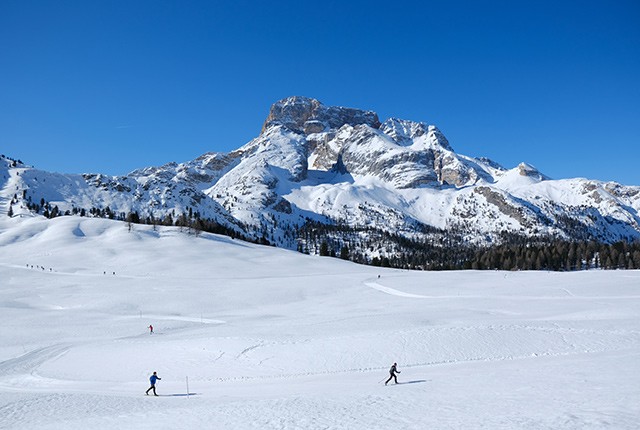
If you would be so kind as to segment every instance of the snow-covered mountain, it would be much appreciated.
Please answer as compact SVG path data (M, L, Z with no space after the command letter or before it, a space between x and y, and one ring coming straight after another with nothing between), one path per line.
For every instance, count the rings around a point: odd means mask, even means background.
M262 239L280 247L318 251L301 232L307 225L333 225L334 244L344 243L347 232L358 231L361 238L374 232L390 233L418 241L430 241L435 237L480 244L500 242L505 236L544 237L610 242L640 238L640 187L580 178L552 180L527 163L508 169L486 158L475 158L458 154L437 127L425 123L392 118L380 122L376 113L357 109L326 106L316 100L303 97L290 97L273 104L259 136L230 153L207 153L192 161L138 169L125 176L55 174L39 170L3 156L0 166L0 212L14 216L32 216L35 209L90 216L96 215L175 224L179 220L209 220L224 228L249 238ZM370 257L394 250L362 246L362 251Z

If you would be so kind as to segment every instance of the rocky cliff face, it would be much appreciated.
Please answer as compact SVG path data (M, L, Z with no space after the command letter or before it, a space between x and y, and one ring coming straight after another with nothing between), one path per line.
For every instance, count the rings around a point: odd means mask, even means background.
M461 186L474 183L489 176L481 161L469 162L455 153L446 138L435 126L424 123L392 118L381 124L374 112L342 107L326 107L317 100L300 97L290 97L274 104L264 125L261 135L273 134L272 130L278 126L302 135L309 160L308 168L320 170L333 170L359 175L372 175L399 188L447 185Z
M378 128L380 123L375 112L343 107L327 107L317 100L309 98L296 96L284 99L273 104L262 128L262 134L272 125L282 125L294 131L306 134L320 133L339 128L345 124L352 125L366 124L374 128Z

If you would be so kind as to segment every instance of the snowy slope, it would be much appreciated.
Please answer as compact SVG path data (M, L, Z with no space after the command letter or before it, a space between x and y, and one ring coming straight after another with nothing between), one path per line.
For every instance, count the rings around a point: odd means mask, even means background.
M624 271L557 273L535 272L415 272L380 269L251 244L211 234L193 235L174 227L132 226L112 220L81 218L1 217L0 228L0 429L175 428L260 429L457 429L462 428L521 429L636 429L640 418L640 271ZM152 371L159 373L158 398L144 396ZM400 385L383 386L392 362L398 362ZM152 336L146 327L151 324L156 328Z

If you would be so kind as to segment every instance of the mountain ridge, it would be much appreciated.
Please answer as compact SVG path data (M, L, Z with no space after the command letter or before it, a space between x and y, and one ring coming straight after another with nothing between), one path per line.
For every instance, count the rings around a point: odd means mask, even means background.
M314 99L296 96L280 100L272 106L259 135L236 150L227 153L209 152L191 161L137 169L124 176L54 174L32 168L4 156L0 165L1 192L0 213L24 216L52 211L57 206L57 214L107 215L114 218L169 223L209 220L231 232L281 247L319 253L319 247L304 229L310 223L332 226L331 241L337 249L349 242L363 253L365 260L399 252L397 245L372 245L366 233L358 233L354 243L353 232L369 230L396 235L417 242L441 243L454 238L456 242L483 245L500 243L507 234L534 239L554 237L570 240L593 240L607 243L640 239L640 187L579 178L552 180L527 163L508 169L489 159L471 157L456 153L442 132L434 125L395 118L380 122L376 113L359 109L327 106Z

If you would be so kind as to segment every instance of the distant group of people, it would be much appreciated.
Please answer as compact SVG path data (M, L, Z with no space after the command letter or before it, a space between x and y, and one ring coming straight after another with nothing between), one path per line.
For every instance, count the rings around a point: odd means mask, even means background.
M45 267L43 266L38 265L34 266L35 265L26 264L26 267L29 268L33 269L34 267L43 271L45 270ZM49 271L51 272L54 270L51 268L49 268Z
M35 268L44 271L46 270L44 266L38 265L26 264L26 267L29 268L33 269ZM48 271L53 272L53 270L50 266L50 268L48 268ZM116 275L116 272L114 271L110 273L113 275ZM103 274L106 275L107 273L107 271L103 271Z

